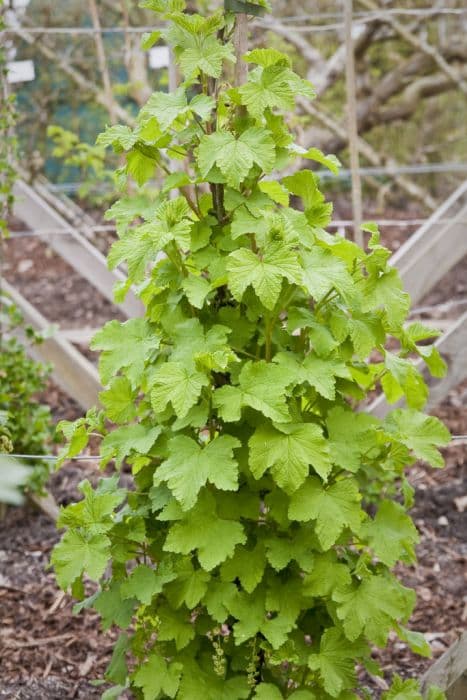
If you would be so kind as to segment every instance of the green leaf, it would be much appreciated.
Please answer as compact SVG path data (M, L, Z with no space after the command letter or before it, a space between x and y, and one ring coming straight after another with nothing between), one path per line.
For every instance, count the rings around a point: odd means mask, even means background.
M366 287L362 292L362 311L372 311L378 308L382 308L385 312L390 325L398 325L404 322L407 315L410 304L410 298L403 290L398 271L393 268L382 274L379 271L369 277Z
M134 598L130 599L126 599L122 598L121 587L120 583L116 581L111 581L110 585L99 593L93 605L94 607L101 616L101 623L104 630L110 629L114 625L118 625L121 629L125 629L129 627L132 620L136 602Z
M270 468L274 479L278 485L288 493L293 493L301 486L309 474L310 466L325 480L332 469L327 443L323 436L321 428L313 424L280 424L277 428L264 424L258 428L250 440L250 466L254 477L258 479L262 477L266 470Z
M195 504L200 490L208 481L221 490L234 491L238 488L238 465L233 456L233 450L241 446L240 440L227 435L221 435L203 447L187 436L176 436L169 443L169 457L157 469L154 475L154 484L158 485L165 481L184 510L189 510Z
M314 597L324 597L331 596L334 591L344 587L351 583L351 577L348 565L340 562L334 550L331 550L323 554L315 554L314 563L312 569L305 576L303 580L303 592Z
M320 301L335 288L337 292L341 295L343 299L348 300L355 294L354 287L354 282L344 262L328 251L316 247L311 251L305 253L303 257L304 267L304 283L308 291L316 301Z
M140 380L145 364L158 348L160 341L144 318L137 318L121 323L113 319L94 335L90 345L90 349L103 351L100 357L100 374L102 382L105 386L121 369L125 369L125 373L134 386Z
M258 588L251 594L239 592L229 605L229 613L238 620L233 626L236 645L242 644L249 639L253 638L260 631L270 643L273 649L277 649L285 643L288 635L294 626L296 617L281 613L271 619L267 614L265 592Z
M360 507L361 496L359 491L357 482L350 478L340 480L326 489L317 477L310 477L299 491L295 492L291 497L289 511L289 517L293 520L303 521L316 520L316 534L324 550L329 549L337 541L346 526L356 533L360 530L363 513Z
M290 383L297 384L302 384L306 383L315 388L318 393L327 399L334 400L336 393L336 383L337 377L350 378L350 373L346 365L342 361L331 358L324 360L311 353L300 363L301 357L290 353L281 352L275 356L274 362L288 374Z
M144 700L156 700L161 697L162 693L170 698L175 698L179 687L181 675L183 668L182 664L175 662L168 664L164 658L158 655L157 651L153 651L149 657L148 661L139 667L133 678L133 682L137 687L142 689Z
M190 275L189 277L185 278L182 284L182 288L183 288L191 305L200 310L204 306L205 300L211 289L211 285L205 277Z
M183 610L176 611L171 609L167 604L158 608L158 615L160 622L158 633L158 640L162 641L174 641L178 651L187 646L193 639L195 635L194 623L191 621L187 612Z
M105 672L105 678L111 682L120 684L122 686L126 685L128 670L126 660L126 654L129 649L129 636L125 633L121 633L114 647L110 663ZM121 687L121 691L123 691L124 687ZM117 694L115 698L120 697Z
M154 411L159 412L163 411L170 401L176 414L180 418L185 417L190 409L197 403L203 387L208 385L209 381L205 374L194 370L187 369L182 363L176 362L167 362L159 367L154 378L154 387L151 393L151 401Z
M142 37L141 42L141 48L144 50L148 50L154 46L158 42L161 37L161 32L157 31L151 32L145 32Z
M86 528L87 534L103 534L112 528L114 511L124 500L128 491L124 489L118 489L118 474L113 477L100 480L98 487L94 490L89 481L85 480L79 484L80 491L84 494L84 498L77 503L73 503L61 510L57 522L58 527L66 526L73 528Z
M258 700L283 700L283 696L277 687L271 684L262 682L256 688L254 697Z
M206 178L216 163L230 186L238 189L241 183L247 176L255 163L266 172L271 172L275 162L275 144L269 132L259 127L249 127L237 140L231 132L225 131L217 131L210 135L203 136L200 142L198 153L198 164L202 178Z
M444 467L444 460L437 447L445 447L450 443L451 436L447 428L436 418L411 409L396 409L387 416L384 426L388 433L410 449L417 458L425 461L434 467Z
M190 218L190 210L185 197L177 197L176 199L164 201L151 217L151 221L132 229L119 240L113 244L108 257L109 268L113 269L123 261L127 261L129 276L133 282L139 282L143 279L147 265L155 261L157 254L173 241L184 251L190 247L193 222Z
M418 681L414 679L403 680L401 677L396 674L393 681L391 688L382 695L383 700L422 700L422 696L420 692L420 686Z
M221 75L224 61L234 62L235 58L231 43L222 44L213 36L205 37L194 37L184 43L189 46L180 54L179 59L180 66L185 76L191 80L195 78L201 72L214 78L219 78Z
M330 442L329 447L333 463L348 471L357 472L362 466L363 455L368 454L372 447L378 447L376 429L379 420L365 413L356 413L338 406L329 411L326 422Z
M133 452L144 455L149 452L152 447L161 433L161 426L156 426L150 429L142 424L132 424L134 425L123 426L116 429L106 435L101 444L101 456L102 460L101 465L105 466L107 462L114 458L117 466L121 464L125 458Z
M309 531L304 529L299 532L293 532L290 538L280 538L276 536L269 538L265 541L267 556L267 560L276 571L281 571L293 560L297 561L303 571L308 571L312 569L314 565L314 556L311 550L312 544Z
M126 423L132 420L136 417L135 393L132 388L130 381L125 377L116 377L110 384L108 389L100 393L99 398L106 411L107 417L115 423Z
M272 181L264 180L260 182L259 181L258 186L261 191L266 194L275 202L285 207L289 207L289 195L286 189L277 181Z
M272 48L265 49L261 48L259 49L255 49L248 52L243 57L246 62L256 64L261 66L264 68L279 64L290 66L290 58L284 53Z
M184 604L192 611L205 596L211 578L209 574L201 569L194 569L190 561L184 561L176 566L176 573L174 579L170 585L166 587L165 594L171 605L177 609Z
M290 83L290 71L282 66L278 65L272 65L262 69L258 69L249 74L248 82L239 88L242 104L246 106L249 112L254 118L261 118L267 108L273 109L276 108L286 111L293 109L295 102L295 96Z
M417 352L423 359L433 377L440 378L445 376L448 368L438 349L433 345L427 347L423 346L417 347Z
M330 331L323 323L318 322L316 317L310 310L297 307L291 307L288 312L288 318L287 327L289 332L292 333L297 330L307 329L312 346L317 355L321 357L328 357L339 344Z
M327 211L327 206L323 196L319 189L319 182L317 176L307 169L296 172L292 175L283 178L282 181L289 192L301 198L307 215L306 218L313 226L319 226L326 225L329 221L329 215L323 222L321 215L317 216L317 212Z
M233 554L236 545L243 544L246 540L242 525L240 523L218 517L215 511L213 497L206 492L198 500L197 504L188 512L184 515L180 522L173 525L170 529L164 545L164 550L182 554L190 554L193 550L197 550L198 559L203 569L209 571L224 561Z
M143 605L149 605L155 595L161 593L164 585L175 579L177 575L169 568L160 567L156 570L146 565L142 564L134 569L127 580L122 583L121 590L123 599L136 597Z
M301 155L303 156L301 157L315 161L319 163L336 175L338 174L341 166L339 159L333 154L327 156L320 150L316 148L311 148Z
M333 598L337 604L337 616L342 621L345 634L348 639L354 642L362 633L372 642L380 646L385 646L390 629L398 622L406 622L412 611L415 601L415 592L402 586L394 579L380 575L373 575L349 587L333 592Z
M421 374L416 368L412 362L399 357L388 351L385 351L385 363L388 373L382 378L381 383L387 399L391 403L396 401L404 395L406 396L408 405L412 408L421 409L425 404L428 397L428 389Z
M285 399L285 388L290 382L290 377L287 371L280 367L263 361L253 363L249 361L244 366L239 376L239 386L225 386L215 391L213 397L213 405L220 410L221 417L227 421L239 419L241 406L250 406L272 420L279 423L288 422L290 418Z
M369 545L378 559L389 567L393 567L397 561L401 559L409 563L414 563L416 559L414 547L419 542L419 535L411 519L400 505L392 501L382 501L374 519L363 524L360 535Z
M134 179L140 187L153 177L158 161L154 158L147 155L137 148L135 148L127 154L127 171Z
M398 625L395 628L400 639L408 644L409 647L412 652L426 658L431 658L432 654L431 648L423 633L417 632Z
M183 115L188 110L186 93L183 87L179 87L176 91L168 93L164 92L154 92L149 99L144 108L143 112L144 116L155 116L162 130L166 131L180 115Z
M229 255L227 266L229 287L235 299L241 301L245 291L251 284L260 300L267 309L272 310L277 303L282 287L282 283L284 278L295 284L301 284L302 278L302 269L298 261L297 254L280 242L276 242L269 245L264 254L256 254L247 248L240 248Z
M367 644L356 642L351 645L338 628L332 627L326 630L322 636L320 643L320 652L309 656L308 665L311 670L318 672L325 690L333 697L337 698L343 690L354 688L357 680L355 669L357 659L367 653Z
M51 559L59 584L65 590L74 583L85 571L92 580L98 581L105 571L110 555L110 540L105 536L101 534L89 536L74 530L68 530L63 536L59 544L54 548Z
M237 547L233 556L222 564L221 571L221 579L224 581L235 581L239 579L245 591L252 593L262 580L266 564L266 558L264 548L259 544L255 549L251 550L244 547Z
M134 146L138 139L138 135L129 126L123 125L115 125L106 128L97 138L96 143L100 145L107 146L121 147L124 150L129 150Z

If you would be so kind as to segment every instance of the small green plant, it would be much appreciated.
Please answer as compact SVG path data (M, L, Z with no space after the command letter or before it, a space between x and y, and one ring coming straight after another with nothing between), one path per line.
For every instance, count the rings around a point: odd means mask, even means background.
M105 147L98 145L92 145L82 142L77 134L58 126L53 125L48 127L47 134L54 144L52 155L61 160L64 164L77 169L82 182L78 191L79 196L94 205L107 206L112 202L114 196L115 182L116 177L114 168L110 168Z
M46 387L47 380L50 373L50 368L28 357L25 346L12 333L19 328L26 334L26 342L40 343L43 339L30 328L24 326L24 321L20 313L5 293L1 293L1 300L0 320L2 328L2 338L0 346L0 453L12 453L28 455L45 455L50 450L54 429L49 407L41 402L37 397ZM32 467L25 489L32 492L42 492L49 476L49 462L39 459L27 462Z
M444 463L438 448L449 442L449 431L436 419L422 414L428 388L409 356L422 356L437 377L445 368L435 347L418 344L434 334L418 323L405 325L410 302L373 225L367 253L352 242L325 232L332 211L310 169L282 177L275 173L303 157L336 171L338 160L315 149L305 151L294 144L285 115L294 108L296 94L311 100L314 88L292 71L288 58L276 50L256 49L243 56L251 69L244 85L232 85L234 14L219 12L208 17L185 13L183 0L145 0L170 23L164 35L172 47L184 81L174 93L155 92L140 113L136 128L112 126L98 140L126 156L126 171L141 187L159 173L167 175L152 204L142 208L137 196L117 202L108 214L117 221L120 236L108 255L111 268L123 263L147 308L144 318L110 322L95 336L92 347L100 352L103 412L93 410L77 422L60 425L68 441L62 459L78 454L92 435L101 434L101 464L131 465L135 488L120 488L117 473L94 488L86 481L81 484L83 500L62 510L58 525L67 529L52 558L59 584L83 600L76 609L92 606L101 614L104 627L117 625L122 631L105 678L116 686L104 695L110 699L130 687L136 698L194 700L359 698L358 667L379 674L371 648L384 647L392 630L419 653L430 654L422 635L405 628L416 600L414 592L401 584L391 570L398 561L414 564L418 533L407 512L413 496L403 471L418 458L440 468ZM378 386L392 403L405 396L409 408L393 410L383 421L358 410L358 405ZM85 576L99 583L97 592L85 599ZM397 678L392 698L409 687ZM167 159L181 163L170 170ZM129 285L117 290L120 299Z

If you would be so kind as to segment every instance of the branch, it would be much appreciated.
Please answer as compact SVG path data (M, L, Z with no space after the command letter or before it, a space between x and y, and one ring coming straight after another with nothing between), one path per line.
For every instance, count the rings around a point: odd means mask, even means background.
M467 83L463 78L444 58L439 51L425 40L417 36L409 30L398 20L394 16L385 14L380 18L388 24L403 38L415 48L431 57L435 62L438 67L452 82L458 86L461 91L467 94ZM358 0L365 8L373 11L377 11L381 9L377 3L372 0Z
M403 98L395 104L390 106L385 109L381 109L372 115L372 121L376 124L380 124L392 122L398 120L406 119L414 114L420 104L420 100L437 95L452 89L452 81L444 75L438 75L432 76L426 76L421 78L413 83L405 90ZM465 74L467 79L467 70Z
M94 37L99 68L102 78L104 89L105 102L107 106L110 118L112 124L115 124L118 120L115 109L115 103L113 96L111 81L109 71L102 35L99 15L96 3L96 0L88 0L88 5L92 20L93 26L95 30Z
M303 98L298 97L297 102L309 115L314 117L332 133L339 139L342 149L347 143L347 134L346 129L332 118L329 114L325 113ZM436 209L437 205L434 199L425 190L414 183L409 179L402 175L394 176L394 182L412 198L422 203L430 210ZM378 153L370 144L360 137L358 140L358 147L360 154L364 156L371 165L378 166L386 166L396 168L398 164L394 159L382 153ZM302 163L299 167L304 167Z
M28 33L27 30L17 29L16 34L22 38L27 43L34 46L44 57L58 65L63 71L82 91L87 92L92 95L97 102L106 109L109 110L109 105L106 97L98 87L72 66L61 58L52 47L47 44L42 37L39 38ZM112 97L113 104L112 106L118 119L131 126L135 126L137 121Z

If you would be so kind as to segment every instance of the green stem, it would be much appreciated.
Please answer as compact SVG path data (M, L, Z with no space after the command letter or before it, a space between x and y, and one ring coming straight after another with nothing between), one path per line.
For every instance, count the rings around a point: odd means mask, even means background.
M189 273L183 261L182 257L178 248L175 242L171 241L167 246L166 251L168 256L171 261L183 275L185 277L187 277Z
M254 360L258 360L257 356L244 350L231 346L233 351L237 354L246 356Z
M274 317L269 317L266 322L265 329L265 358L267 362L270 362L272 357L272 338L275 322Z
M331 300L331 298L334 298L339 294L334 286L332 286L320 301L316 304L315 311L315 312L321 309L322 306Z

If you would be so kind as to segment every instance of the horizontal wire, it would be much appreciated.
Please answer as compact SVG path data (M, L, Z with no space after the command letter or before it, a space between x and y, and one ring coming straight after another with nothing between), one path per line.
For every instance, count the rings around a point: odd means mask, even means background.
M75 229L44 229L17 231L11 232L4 240L6 241L17 238L27 238L47 236L60 236L71 235ZM430 218L398 219L376 219L370 215L364 216L364 220L377 224L379 226L389 226L400 227L421 226L432 220ZM86 230L98 233L112 232L116 232L116 227L111 225L101 226L92 226L86 225ZM467 220L460 220L455 217L435 219L432 224L446 224L455 223L467 225ZM335 220L329 223L326 227L349 227L354 225L353 221L349 219L343 220ZM79 225L75 230L79 230Z
M376 11L353 11L353 17L358 18L393 16L419 16L454 15L461 15L467 12L466 8L415 8L411 9L397 8L392 9L383 9ZM321 13L294 15L283 17L273 17L273 19L277 19L282 22L299 21L320 21L324 19L338 19L342 17L342 12L324 12Z
M19 454L5 453L0 455L0 459L2 456L6 457L25 460L38 460L57 461L62 458L56 455L33 455ZM63 461L93 461L100 460L104 458L102 455L78 455L73 457L68 457ZM451 435L451 443L458 441L467 440L467 435Z
M12 26L0 32L0 36L7 34L20 34L24 32L32 34L74 34L81 35L128 33L143 33L162 30L164 26L127 27L117 26L97 28L91 27L72 27L68 26L60 27L42 27ZM435 17L439 15L461 16L467 13L467 9L461 8L447 8L437 9L433 8L395 9L380 10L373 12L354 12L354 23L363 23L391 16ZM326 13L316 14L291 15L284 17L276 17L261 19L256 19L254 23L263 27L274 29L274 23L285 23L311 21L319 22L323 19L339 18L343 15L336 13ZM311 31L331 31L343 27L343 21L338 23L318 24L307 27L299 26L293 27L294 31L306 32Z

